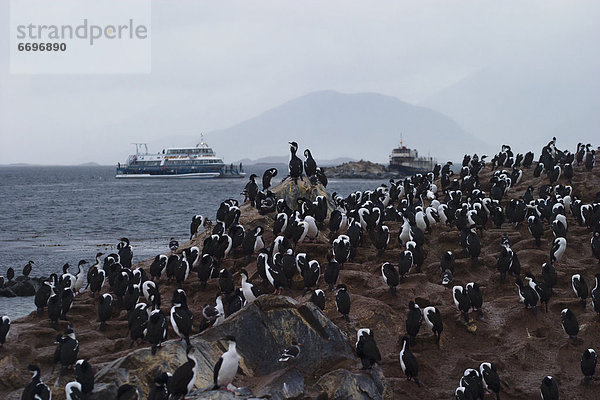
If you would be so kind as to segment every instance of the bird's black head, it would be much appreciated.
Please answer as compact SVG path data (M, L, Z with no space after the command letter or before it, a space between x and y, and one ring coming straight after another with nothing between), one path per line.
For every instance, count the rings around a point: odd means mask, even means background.
M347 286L344 284L338 284L336 288L336 289L341 290L339 289L347 290Z
M167 383L168 379L168 374L165 372L161 372L155 377L154 381L156 384L160 384L163 385Z
M547 376L543 379L542 384L542 385L547 386L551 386L553 381L553 378L551 376Z
M88 263L87 262L86 260L80 260L78 264L78 265L82 266L81 265Z
M227 269L223 268L224 269L221 269L219 273L219 277L223 277L226 278L230 276L231 275L229 271Z
M39 373L40 369L39 366L31 364L27 366L28 370L34 372L34 371L38 371Z
M236 342L236 341L235 337L231 335L227 335L225 338L225 340L229 341L230 342Z
M241 274L246 276L247 279L249 276L248 272L246 271L248 270L242 269L240 271Z

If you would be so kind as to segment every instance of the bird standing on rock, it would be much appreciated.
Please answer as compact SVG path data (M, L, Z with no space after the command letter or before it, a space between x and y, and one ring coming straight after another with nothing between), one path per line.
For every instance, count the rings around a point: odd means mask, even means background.
M31 273L33 265L35 264L35 262L30 260L25 266L23 269L22 274L24 277L29 278L29 274Z
M471 307L470 299L465 289L461 286L453 286L452 292L453 298L455 305L460 312L464 321L468 323L468 313Z
M470 301L471 306L480 316L483 314L482 309L483 299L483 295L480 286L474 282L469 282L465 287L468 296Z
M120 264L125 268L131 269L133 257L133 252L130 243L129 239L123 236L117 246Z
M278 171L277 168L271 168L266 170L263 174L262 181L263 190L268 190L271 186L271 181L273 177L277 176Z
M530 308L534 316L537 314L537 305L539 298L539 296L535 290L531 286L523 284L521 277L518 277L515 283L518 287L518 293L520 300L528 310Z
M189 338L192 330L192 323L193 315L187 306L187 298L184 291L178 288L174 293L174 302L170 312L171 324L175 333L182 339L185 339L188 349L191 345Z
M496 367L493 363L487 362L482 362L479 369L481 380L484 386L484 389L491 392L496 394L496 399L499 400L500 396L499 394L501 387L499 378L497 372Z
M390 290L393 296L396 296L396 289L399 284L399 280L400 278L398 272L392 263L387 262L382 265L381 270L383 279L386 284L390 287Z
M586 302L588 295L588 287L582 275L578 274L574 274L571 279L573 291L574 291L576 296L579 298L581 303L584 308L586 307Z
M306 174L309 178L314 177L316 177L317 169L317 165L309 149L305 149L304 154L304 155L306 159L304 162L304 170Z
M303 164L300 158L297 157L296 154L298 148L298 144L295 142L289 142L290 146L290 151L291 155L289 163L289 175L292 180L297 184L297 180L302 176L303 168Z
M51 276L52 281L44 281L38 290L36 291L34 299L34 303L36 306L37 312L40 317L43 313L43 310L46 306L54 288L55 282ZM53 274L54 278L57 275Z
M339 313L343 315L345 321L350 322L349 316L351 302L350 297L347 291L347 286L344 284L340 284L337 286L336 297L336 306Z
M244 189L243 193L245 197L244 202L247 200L250 200L252 208L256 206L256 199L258 192L259 191L258 186L255 180L258 176L255 174L251 174L249 178L249 180L245 186Z
M323 290L319 289L312 291L310 301L318 307L322 312L324 309L326 304L326 300L325 293Z
M591 247L593 256L597 259L600 264L600 229L596 229L594 232L590 242Z
M254 285L248 281L248 272L244 269L240 270L241 276L241 285L242 291L247 302L247 303L251 303L258 297L262 294L259 288Z
M166 318L160 309L155 309L150 313L146 327L143 333L145 338L152 346L151 351L152 355L156 354L157 348L162 346L162 342L166 340L167 334L167 323Z
M555 380L550 376L546 376L542 381L540 389L541 395L542 400L559 400L559 394L558 387Z
M176 400L180 399L184 399L187 394L192 390L198 373L198 361L196 357L196 350L192 347L187 353L187 361L176 369L172 376L168 379L167 384L168 391L170 395L170 399Z
M381 361L381 357L380 352L374 339L374 335L371 330L366 328L358 329L357 335L356 350L358 356L361 360L362 365L362 369L370 369L372 366Z
M416 337L420 329L422 322L422 316L421 311L419 307L415 302L411 300L408 305L409 310L406 319L406 331L410 339L411 345L415 344Z
M228 350L221 355L214 368L213 379L213 391L223 387L227 388L228 385L231 384L237 372L240 357L236 349L236 339L232 336L227 336L226 340L228 344Z
M92 392L94 387L94 372L93 368L89 362L84 359L79 359L75 364L75 380L81 384L81 391L84 395Z
M30 364L27 369L32 373L32 377L31 381L25 387L21 399L24 400L50 400L52 396L50 389L41 379L41 375L39 366Z
M595 312L600 316L600 274L596 274L595 277L595 285L591 292L592 301L592 305Z
M6 340L6 338L10 329L11 323L11 319L7 316L2 316L0 319L0 348L2 347Z
M557 263L562 257L565 251L567 244L566 239L562 237L557 237L554 241L552 247L550 251L550 260L552 264Z
M588 384L595 372L597 361L597 355L594 349L590 349L585 350L582 356L581 361L581 369L584 376L584 384Z
M410 339L407 335L402 338L402 347L399 356L401 367L404 373L407 377L409 382L412 378L416 384L420 387L422 386L418 378L418 364L416 358L412 352L410 351L410 347L409 343Z
M436 343L439 348L440 341L440 337L443 330L443 324L442 317L440 312L437 308L432 306L428 306L423 309L423 318L428 326L432 331L436 337Z
M190 240L191 240L199 234L201 230L207 223L207 221L203 215L195 215L192 217L192 221L190 225Z
M324 279L328 286L330 291L333 291L334 287L336 284L339 274L341 268L340 264L336 261L334 256L328 255L328 263L325 268L324 275Z
M569 308L566 308L561 311L561 324L565 333L567 333L575 345L577 343L577 335L580 329L578 321L575 315Z
M56 343L57 347L54 354L54 362L53 369L56 364L60 362L62 367L61 366L60 376L64 375L68 367L73 365L77 361L77 357L79 348L79 343L75 336L74 330L70 327L65 330L64 335L58 335Z
M112 314L113 304L113 300L112 295L108 294L104 294L99 298L98 305L98 319L100 323L99 330L102 331L106 329L106 321L109 320Z

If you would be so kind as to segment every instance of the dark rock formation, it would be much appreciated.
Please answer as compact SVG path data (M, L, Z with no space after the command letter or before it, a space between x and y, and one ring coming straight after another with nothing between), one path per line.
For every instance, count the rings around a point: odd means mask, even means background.
M384 376L382 371L378 366L372 369L364 372L353 373L344 369L335 370L326 374L317 382L316 387L326 394L329 399L363 399L367 400L386 399L393 399L393 394L391 389Z
M0 289L0 297L34 296L36 292L42 284L46 278L28 278L24 276L20 276L11 281L7 281L4 283L4 287Z
M335 167L326 168L325 172L328 178L357 179L370 179L393 178L397 177L398 173L393 171L389 171L385 165L362 160L360 161L348 162Z
M238 352L242 356L240 367L244 375L257 377L267 375L283 369L288 366L277 361L281 353L296 338L304 344L301 355L294 363L294 369L273 380L273 384L262 388L261 393L269 393L280 398L288 398L290 393L302 394L304 387L304 376L325 373L334 365L355 358L345 334L311 303L302 304L290 298L266 295L259 298L254 302L229 318L221 324L193 337L191 341L198 354L199 369L195 386L201 388L209 388L213 382L213 367L220 356L226 349L225 345L221 340L229 334L236 338ZM107 384L96 390L108 395L126 382L137 386L145 398L148 394L154 377L161 372L172 372L187 360L183 342L169 341L153 357L149 348L139 349L108 364L97 373L95 378L97 382ZM282 382L286 382L285 389Z

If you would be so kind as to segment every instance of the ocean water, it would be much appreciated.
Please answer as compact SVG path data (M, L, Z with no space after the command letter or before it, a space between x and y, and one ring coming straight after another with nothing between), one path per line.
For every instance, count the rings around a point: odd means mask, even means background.
M13 266L17 277L29 259L36 262L31 277L44 276L60 272L63 264L68 262L72 267L71 272L76 272L78 260L83 259L92 262L97 252L109 253L115 251L120 237L130 238L134 253L134 263L168 251L168 243L171 236L184 243L189 237L189 225L194 214L202 214L213 220L221 200L233 198L243 201L242 191L248 179L168 180L118 180L114 178L115 167L90 166L62 167L17 166L0 168L0 275L5 276L8 268ZM0 298L0 315L7 315L13 319L25 315L34 310L33 297ZM330 193L335 191L344 196L352 191L372 189L384 181L362 180L331 180L327 188ZM271 184L279 183L287 171L287 166L277 166L280 172ZM262 176L265 167L249 166L245 171Z

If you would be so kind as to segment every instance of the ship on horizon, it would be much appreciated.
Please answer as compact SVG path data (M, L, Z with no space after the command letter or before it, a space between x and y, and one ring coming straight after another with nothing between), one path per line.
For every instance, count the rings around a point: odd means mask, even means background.
M222 158L218 157L212 148L202 140L194 147L176 147L163 149L162 152L150 154L146 143L133 143L136 147L136 154L130 155L125 164L118 163L115 177L120 179L127 178L190 178L199 179L222 178L242 178L246 175L243 171L241 162L238 166L225 164Z
M419 157L417 149L410 149L403 145L403 140L401 138L399 147L393 149L389 157L389 170L394 170L405 176L409 176L418 173L426 173L433 170L436 160L431 157Z

